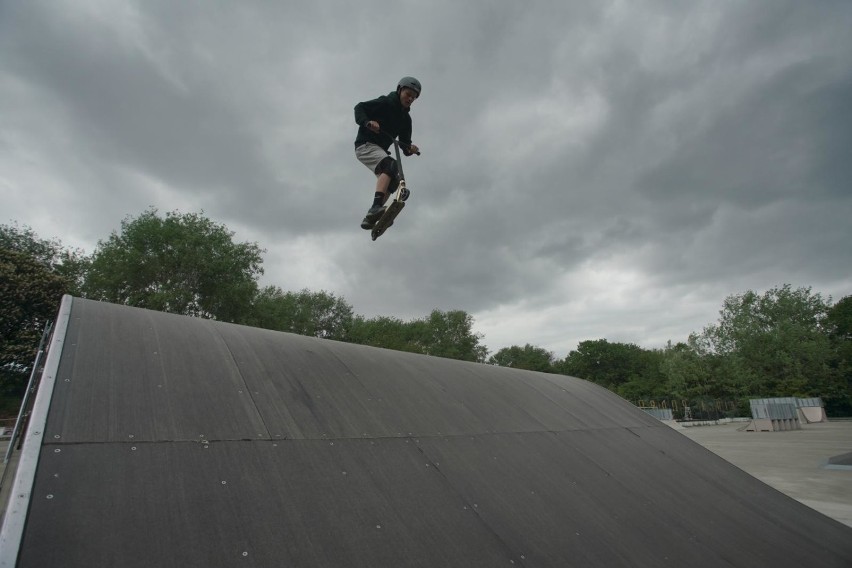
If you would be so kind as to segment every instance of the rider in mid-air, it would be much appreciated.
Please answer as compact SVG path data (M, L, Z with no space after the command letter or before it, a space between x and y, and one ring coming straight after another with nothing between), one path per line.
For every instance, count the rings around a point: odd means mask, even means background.
M371 230L383 212L383 206L390 195L396 191L399 181L399 173L395 159L391 157L388 149L394 138L398 138L404 154L408 156L419 152L418 147L411 142L412 124L410 113L411 106L421 93L421 83L413 77L403 77L398 83L396 91L372 100L358 103L354 108L355 121L359 126L355 144L355 152L357 159L371 170L377 177L373 203L361 224L362 229ZM407 188L401 197L403 201L409 197Z

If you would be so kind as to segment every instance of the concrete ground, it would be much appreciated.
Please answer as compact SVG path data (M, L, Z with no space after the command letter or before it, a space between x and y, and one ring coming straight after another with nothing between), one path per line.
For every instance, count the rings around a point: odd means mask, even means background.
M737 422L717 425L677 428L681 433L763 482L808 506L852 528L852 467L827 466L829 458L852 452L852 421L837 421L824 423L804 424L801 430L777 432L754 432L738 431L746 424Z

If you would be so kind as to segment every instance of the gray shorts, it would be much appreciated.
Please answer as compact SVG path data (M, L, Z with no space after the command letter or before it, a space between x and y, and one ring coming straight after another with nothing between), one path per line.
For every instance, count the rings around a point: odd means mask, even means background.
M369 142L367 142L355 148L355 154L357 159L367 167L377 176L376 169L381 161L389 156L389 153L376 144Z

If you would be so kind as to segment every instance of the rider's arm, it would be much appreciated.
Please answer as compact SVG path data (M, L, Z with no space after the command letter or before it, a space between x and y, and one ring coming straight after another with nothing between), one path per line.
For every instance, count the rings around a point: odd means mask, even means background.
M376 109L380 108L385 102L386 97L383 96L373 100L361 102L354 107L354 111L355 121L357 125L367 128L366 124L376 115Z

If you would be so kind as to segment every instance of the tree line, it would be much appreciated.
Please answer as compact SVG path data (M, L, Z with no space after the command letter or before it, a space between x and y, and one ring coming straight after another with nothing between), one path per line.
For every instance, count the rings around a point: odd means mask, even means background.
M256 243L234 242L234 232L200 214L171 212L161 215L153 208L123 220L120 229L98 243L93 253L65 248L59 240L42 239L29 228L0 224L0 394L14 400L24 387L44 325L54 317L62 294L347 342L529 370L575 376L600 384L628 399L745 400L751 397L794 396L822 396L830 414L852 414L852 295L834 303L808 288L795 289L785 283L762 294L750 291L725 298L718 321L682 341L657 350L601 339L583 341L563 359L540 347L528 344L503 348L490 355L481 334L473 332L473 318L463 310L433 310L428 316L408 321L383 316L368 318L356 314L344 298L325 291L286 291L276 286L259 287L263 249Z

